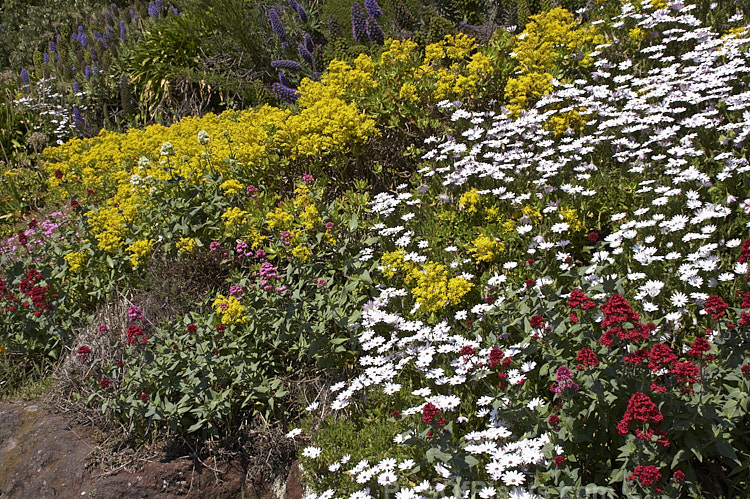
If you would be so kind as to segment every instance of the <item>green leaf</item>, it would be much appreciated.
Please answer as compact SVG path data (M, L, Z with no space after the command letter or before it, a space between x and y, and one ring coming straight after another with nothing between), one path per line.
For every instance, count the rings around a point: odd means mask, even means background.
M443 462L448 462L451 458L451 454L443 452L437 448L430 448L426 453L426 457L428 462L433 463L436 459Z
M206 421L202 419L201 419L187 429L187 433L191 433L199 430L202 428Z

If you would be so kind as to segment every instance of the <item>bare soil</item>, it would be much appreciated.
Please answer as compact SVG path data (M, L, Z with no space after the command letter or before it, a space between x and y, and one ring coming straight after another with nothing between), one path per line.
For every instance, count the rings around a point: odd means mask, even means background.
M0 403L0 498L67 498L78 497L113 498L231 498L262 499L281 498L300 499L302 495L299 467L295 462L288 475L278 478L272 483L262 477L248 476L248 469L238 460L206 464L190 456L171 459L164 452L141 460L138 466L112 466L102 462L102 438L94 427L77 424L71 415L58 412L42 401L12 401Z

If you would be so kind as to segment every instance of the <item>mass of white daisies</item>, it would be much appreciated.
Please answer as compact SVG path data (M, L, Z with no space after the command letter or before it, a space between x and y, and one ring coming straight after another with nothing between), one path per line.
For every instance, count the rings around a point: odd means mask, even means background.
M365 306L357 327L361 351L359 375L332 387L332 410L356 411L364 397L377 391L417 403L398 408L398 422L409 421L408 430L394 436L393 447L401 447L400 458L373 456L355 461L349 454L323 461L323 449L297 428L288 437L310 439L302 451L307 468L314 466L353 486L344 496L355 498L394 496L398 498L475 495L481 497L540 497L535 476L554 467L553 458L564 455L559 435L538 421L550 415L550 391L533 392L525 382L533 376L548 386L561 378L553 371L542 372L534 357L533 339L556 334L556 323L529 321L536 312L533 305L554 299L560 315L567 314L567 296L575 287L600 306L617 289L641 316L657 325L651 334L661 339L695 326L704 314L703 305L710 295L729 297L747 283L748 265L738 260L741 243L749 236L750 190L747 179L750 126L750 31L738 29L720 37L691 14L692 6L677 1L662 9L625 5L608 33L613 43L596 47L591 74L566 84L554 81L555 89L524 114L464 111L458 103L442 103L459 131L455 137L428 139L423 168L413 189L403 184L396 192L375 195L371 207L377 219L371 231L381 242L360 252L363 262L402 249L405 261L420 267L431 261L445 264L451 275L470 281L474 291L457 306L446 306L441 320L428 319L420 310L411 286L385 273L376 279L378 295ZM436 210L460 210L459 197L474 188L482 203L516 215L501 252L502 258L486 265L471 256L472 240L437 241L425 220ZM617 42L638 26L651 36L635 58L624 57ZM557 134L546 125L553 116L574 113L583 118L585 132ZM560 211L567 206L596 234L585 245L576 240L587 235ZM492 366L504 362L510 366L500 384ZM528 333L522 340L504 327L511 322ZM309 497L321 499L343 496L332 488ZM529 203L541 207L536 214L519 211ZM744 25L741 14L729 19L736 28ZM623 199L617 208L609 202L615 195ZM603 318L596 313L591 329Z

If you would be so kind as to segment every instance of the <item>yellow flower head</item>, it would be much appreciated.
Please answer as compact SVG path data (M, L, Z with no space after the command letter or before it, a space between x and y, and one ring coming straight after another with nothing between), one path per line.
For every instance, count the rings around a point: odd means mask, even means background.
M214 301L212 305L216 312L221 315L221 322L225 324L240 324L245 323L245 308L239 300L234 296L224 297L223 295L219 295Z
M312 254L311 250L305 246L299 245L294 247L292 251L292 255L296 258L303 262L307 261L311 258Z
M464 193L460 196L459 201L459 208L467 211L468 212L477 212L477 205L480 201L481 197L475 188L470 190Z
M71 272L77 272L84 265L86 260L86 256L84 252L80 251L78 252L72 252L65 255L64 258L68 265Z
M473 247L468 251L473 254L475 260L479 262L491 262L504 250L504 244L500 241L498 241L485 235L479 235L473 242Z
M138 267L151 253L153 241L149 239L150 240L143 240L137 241L127 247L126 249L131 255L129 259L133 267Z
M188 238L184 237L180 238L177 244L177 248L179 253L187 253L185 254L193 253L197 245L195 238Z
M243 189L245 188L240 182L234 179L228 179L220 184L220 188L228 195L233 195Z

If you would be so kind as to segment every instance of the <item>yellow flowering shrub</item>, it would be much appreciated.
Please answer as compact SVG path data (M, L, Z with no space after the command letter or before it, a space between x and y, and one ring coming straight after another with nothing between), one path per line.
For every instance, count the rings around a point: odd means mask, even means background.
M586 118L580 114L577 110L572 110L565 112L556 114L552 116L545 122L544 127L545 129L553 131L556 135L564 135L569 129L577 132L583 130L584 126L586 122Z
M285 229L290 228L294 219L294 215L283 210L282 208L278 207L272 211L267 214L266 218L266 222L268 226L272 229L279 229L277 228Z
M193 253L197 247L197 243L194 238L186 237L181 237L177 243L177 248L179 253L188 254Z
M234 296L226 297L220 294L214 301L212 305L217 314L221 314L221 322L224 324L240 324L245 323L245 306Z
M471 213L472 212L478 212L477 206L482 198L475 188L468 191L463 193L462 193L459 199L459 208Z
M473 284L463 277L448 278L448 271L445 265L427 262L419 271L413 273L417 284L412 290L413 297L419 305L418 312L427 314L438 311L448 305L458 305L462 299L472 288Z
M322 156L336 151L346 144L360 143L376 133L375 122L363 115L355 105L348 103L338 96L338 88L304 78L299 87L300 97L297 102L300 109L299 114L291 115L286 121L283 131L284 142L288 145L290 157L294 159L304 156Z
M646 39L647 33L640 27L636 26L628 32L628 38L637 45L638 45Z
M546 12L533 16L523 32L516 37L515 57L521 71L507 82L505 93L511 111L517 113L531 105L543 95L552 90L552 80L563 76L563 62L566 56L580 54L580 60L577 64L582 67L589 67L593 61L589 54L593 47L604 42L604 38L595 27L580 27L571 13L562 8L558 7Z
M473 242L473 247L468 250L473 256L476 261L481 262L492 262L504 249L504 243L496 240L485 235L479 235Z
M229 195L233 195L245 188L244 185L235 179L228 179L220 184L220 187L225 194Z
M97 211L90 211L86 214L97 242L97 246L101 249L108 252L113 252L120 248L126 235L126 231L125 226L127 221L118 207L111 206Z
M384 253L380 261L381 267L382 265L384 275L391 278L396 276L402 269L404 265L405 252L402 248L398 250Z
M86 254L81 251L77 252L72 252L63 256L68 265L71 272L76 272L80 270L85 264L86 260Z
M248 212L244 211L237 207L232 207L225 212L221 217L225 222L225 231L229 234L235 234L243 229L247 223L247 218Z
M576 208L561 208L560 213L563 218L563 220L569 224L571 230L576 231L583 229L583 224L579 217Z
M293 248L292 252L292 256L302 261L307 261L311 258L312 254L311 250L305 246L298 245Z
M417 286L411 291L416 302L420 304L419 312L426 313L436 312L448 304L447 293L448 275L446 266L439 264L428 262L417 276Z
M126 250L130 255L129 259L132 266L137 267L143 263L151 254L153 241L149 239L147 240L142 240L136 241L128 246Z
M463 277L455 277L448 280L447 289L447 297L451 305L458 305L461 301L464 295L466 295L472 288L474 285Z

